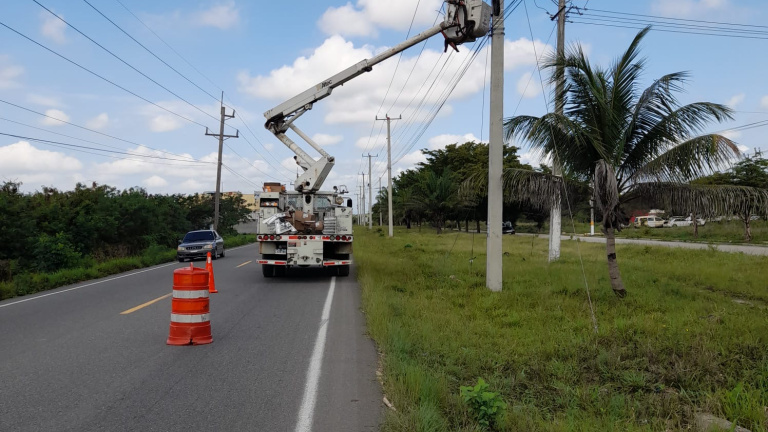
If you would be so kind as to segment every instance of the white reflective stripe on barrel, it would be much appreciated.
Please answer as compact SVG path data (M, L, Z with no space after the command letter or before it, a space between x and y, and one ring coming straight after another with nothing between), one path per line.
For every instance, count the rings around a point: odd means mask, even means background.
M209 297L209 292L206 288L205 290L173 290L173 297L176 298L188 299L201 298L205 298Z
M210 320L209 314L175 314L171 313L171 322L182 323L198 323L209 322Z

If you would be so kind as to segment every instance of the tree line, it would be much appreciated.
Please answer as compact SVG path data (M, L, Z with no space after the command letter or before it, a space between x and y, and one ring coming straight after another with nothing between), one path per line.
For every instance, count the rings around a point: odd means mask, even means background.
M52 187L45 187L33 193L21 193L19 182L7 181L0 187L0 255L0 262L7 268L12 261L15 271L35 271L48 272L75 266L85 259L98 261L135 255L152 246L175 247L178 241L188 230L209 228L213 219L213 197L208 194L182 195L168 195L150 194L142 188L117 189L111 186L94 184L90 186L78 183L73 191L61 191ZM223 234L234 234L234 225L245 218L250 212L240 194L221 197L219 231Z

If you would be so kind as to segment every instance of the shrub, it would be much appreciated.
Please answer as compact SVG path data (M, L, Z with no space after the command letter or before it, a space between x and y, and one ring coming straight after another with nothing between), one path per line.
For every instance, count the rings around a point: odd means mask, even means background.
M478 383L474 387L470 386L461 386L460 389L462 398L465 404L469 406L470 410L478 423L484 430L493 430L498 426L501 415L506 408L506 404L502 401L501 396L497 393L487 391L489 386L482 378L478 378Z
M35 268L44 272L50 272L74 266L81 259L81 255L76 250L66 235L60 232L53 236L44 233L39 235L34 246L35 264Z

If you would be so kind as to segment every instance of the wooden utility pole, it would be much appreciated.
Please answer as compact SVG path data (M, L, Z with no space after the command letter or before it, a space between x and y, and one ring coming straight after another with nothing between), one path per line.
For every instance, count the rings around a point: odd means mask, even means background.
M488 195L487 243L486 287L492 291L501 291L503 283L502 258L502 218L503 214L502 199L503 187L502 183L503 161L503 115L504 31L503 0L493 0L493 17L491 55L490 115L489 152Z
M220 204L221 188L221 177L222 155L224 139L231 138L239 138L239 130L236 130L236 135L225 135L224 130L225 120L236 117L234 109L231 115L227 115L223 103L223 93L222 91L220 113L221 111L220 130L219 134L215 134L209 133L207 126L205 135L218 137L219 141L218 152L217 175L215 197L215 204L213 226L213 230L218 230Z
M550 214L549 251L548 258L549 262L557 261L560 257L562 224L561 217L561 206L562 200L559 188L553 198ZM566 4L566 0L559 0L558 11L556 16L558 24L557 37L557 54L559 58L563 58L564 54L565 34L565 22L567 13ZM564 68L559 66L556 69L555 113L562 116L564 112L564 91L565 83ZM558 176L562 176L562 171L561 162L558 156L557 147L560 143L553 143L555 150L552 155L553 167L553 175Z
M393 237L393 221L392 198L392 180L391 143L391 129L390 125L392 120L399 120L403 118L400 115L397 119L391 118L387 115L382 119L376 118L377 121L383 120L387 120L387 141L388 163L388 209L389 237Z

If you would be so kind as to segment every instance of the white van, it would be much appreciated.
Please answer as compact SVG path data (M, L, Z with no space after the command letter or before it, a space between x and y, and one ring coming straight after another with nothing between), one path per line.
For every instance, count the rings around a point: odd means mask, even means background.
M635 217L634 226L638 228L642 226L647 226L653 228L660 228L664 226L664 219L658 216L640 216Z

